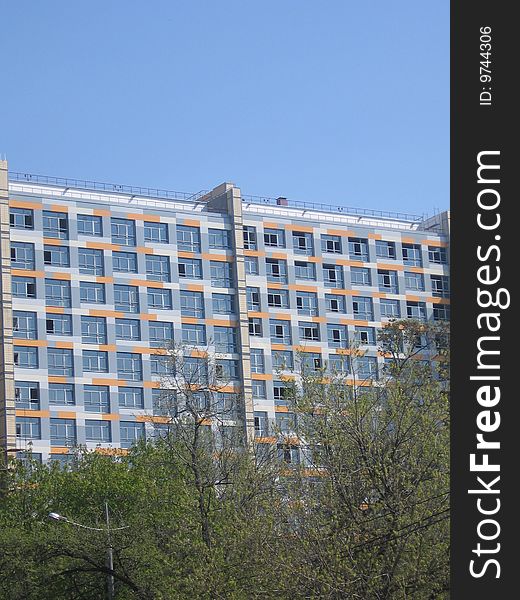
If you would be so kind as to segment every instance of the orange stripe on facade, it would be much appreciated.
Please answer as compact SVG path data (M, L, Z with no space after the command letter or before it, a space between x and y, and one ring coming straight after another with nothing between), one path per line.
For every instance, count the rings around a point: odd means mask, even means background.
M178 251L178 253L177 253L179 258L193 258L195 257L195 253L191 252L183 251Z
M287 259L287 255L286 253L274 252L273 253L267 254L266 255L267 258L282 260L286 260Z
M36 210L42 209L42 205L41 203L33 202L28 202L15 199L10 199L9 202L9 207L16 208L24 208Z
M101 419L104 420L111 421L115 421L120 420L120 417L122 417L118 414L111 413L101 414Z
M164 288L164 284L163 282L155 281L143 280L135 279L131 279L130 281L130 285L143 287L160 288Z
M126 215L126 218L134 220L139 220L151 222L160 222L160 216L158 215L146 214L138 214L130 213Z
M59 273L55 272L53 273L49 273L49 275L52 279L61 280L67 280L71 281L72 277L71 273Z
M93 378L92 381L92 385L111 386L126 386L127 382L122 380L105 378Z
M46 245L61 246L63 243L61 239L51 238L43 238L43 243Z
M264 252L257 250L253 250L245 249L243 252L245 256L256 257L262 257L266 256L265 252Z
M77 417L77 413L73 411L59 411L57 412L57 416L58 418L69 419L76 419Z
M32 417L45 418L50 416L50 411L46 410L34 410L16 409L15 414L18 417Z
M114 278L110 276L96 276L95 280L99 283L112 283L114 282Z
M222 262L233 262L234 258L234 257L230 255L216 254L208 253L204 253L201 255L203 259L208 260Z
M63 314L65 313L65 309L62 307L57 307L49 306L45 308L46 312L54 314Z
M248 311L248 318L269 318L269 313L261 312L250 311L249 313Z
M114 344L102 344L97 346L99 351L116 352L117 348L118 347Z
M252 379L255 380L269 381L273 379L273 375L271 374L252 373L251 376Z
M117 251L121 251L121 246L116 244L100 242L91 241L87 241L85 245L86 245L87 248L98 249Z
M157 314L145 313L141 313L139 316L140 320L148 321L153 320L157 320L158 316Z
M196 220L188 219L183 219L182 221L182 225L187 226L196 227L200 227L200 221Z
M204 285L200 284L188 284L184 287L188 291L195 291L204 292Z
M11 269L11 275L14 276L29 277L40 278L44 278L45 276L45 272L39 271L26 270L18 269Z
M21 346L40 347L46 347L48 344L48 342L44 340L33 340L14 338L13 340L13 344L17 346Z
M111 317L115 318L122 317L124 313L119 312L117 311L98 309L89 309L88 313L89 313L90 316L107 317Z
M48 376L48 382L51 383L67 383L67 378L63 376Z
M430 240L426 239L421 241L421 244L427 246L438 247L442 247L446 248L449 244L447 242L439 240Z
M111 212L109 210L97 209L93 209L92 211L92 215L104 217L103 216L109 217L111 216Z
M67 213L69 212L69 208L67 205L56 204L52 205L51 205L49 209L46 209L55 212L63 212Z
M326 232L327 235L332 235L346 237L351 236L355 236L355 232L351 230L346 230L328 229Z
M53 345L53 347L57 348L66 349L72 349L75 347L74 346L73 342L63 341L56 341Z
M154 254L155 252L156 251L152 248L139 246L137 247L136 248L136 252L140 254Z
M147 389L155 389L160 388L160 382L158 381L147 381L143 382L143 387Z
M378 262L376 266L379 269L385 270L404 271L405 267L403 265L392 263L393 264L382 263Z
M312 233L314 232L314 228L312 226L296 225L290 224L286 224L284 228L288 231L295 231L299 232Z
M315 353L319 353L323 352L321 347L307 346L298 345L294 345L293 348L295 351L302 352Z
M296 284L290 284L287 286L289 290L293 290L305 292L317 292L318 290L317 286L312 286Z
M369 239L380 240L382 240L382 235L380 234L369 233L368 236Z

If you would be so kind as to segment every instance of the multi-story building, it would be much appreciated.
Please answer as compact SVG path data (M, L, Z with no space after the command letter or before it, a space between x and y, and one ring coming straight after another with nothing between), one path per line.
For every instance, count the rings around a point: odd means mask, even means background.
M154 420L161 421L154 408L162 366L157 349L170 340L215 352L231 381L222 394L239 392L243 424L250 438L271 436L271 424L290 428L290 415L283 399L283 375L298 371L298 360L315 369L330 365L346 372L348 382L375 378L385 362L377 351L376 330L391 318L449 319L448 241L450 216L446 213L430 218L242 195L236 185L225 183L206 193L188 194L6 172L7 164L2 161L0 173L2 296L0 359L3 365L0 383L0 435L3 448L20 456L29 448L40 459L66 459L71 446L124 449L141 437L154 434ZM350 359L350 347L361 344L365 355Z

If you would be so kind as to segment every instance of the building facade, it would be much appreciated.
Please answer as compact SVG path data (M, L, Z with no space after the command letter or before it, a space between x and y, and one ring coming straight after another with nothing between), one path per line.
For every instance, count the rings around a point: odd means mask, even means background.
M391 318L449 319L449 281L448 274L449 214L428 218L241 195L238 187L225 183L211 191L189 194L9 173L3 161L0 173L2 297L0 358L3 364L0 382L0 442L6 451L22 458L28 449L41 460L66 460L72 446L125 450L138 438L156 435L156 424L164 420L156 406L163 366L158 349L170 340L216 354L230 381L221 394L240 398L241 423L249 438L271 439L273 430L290 427L290 414L283 398L283 375L293 376L302 361L310 368L332 367L344 371L350 383L376 379L385 362L377 351L377 330ZM354 344L363 348L365 355L354 358L349 353Z

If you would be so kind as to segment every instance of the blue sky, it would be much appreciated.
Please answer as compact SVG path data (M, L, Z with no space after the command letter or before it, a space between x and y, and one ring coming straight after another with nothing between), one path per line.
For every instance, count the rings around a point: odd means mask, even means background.
M84 0L20 0L3 4L0 43L2 82L0 132L0 153L6 153L11 170L196 192L232 180L246 193L336 204L421 213L447 208L449 200L449 2L333 0L321 2L306 0Z

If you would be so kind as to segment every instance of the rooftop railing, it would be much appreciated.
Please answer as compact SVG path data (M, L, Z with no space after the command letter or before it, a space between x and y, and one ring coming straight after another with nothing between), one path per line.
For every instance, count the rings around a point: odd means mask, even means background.
M81 190L98 191L108 193L122 194L167 200L191 202L195 202L208 193L208 189L193 193L174 191L155 188L126 185L84 180L49 176L9 171L9 180L15 182L39 184ZM249 204L277 206L281 208L292 208L305 211L313 211L392 220L413 223L420 223L425 220L426 215L420 215L355 207L351 207L312 202L276 198L270 197L242 194L243 203Z

